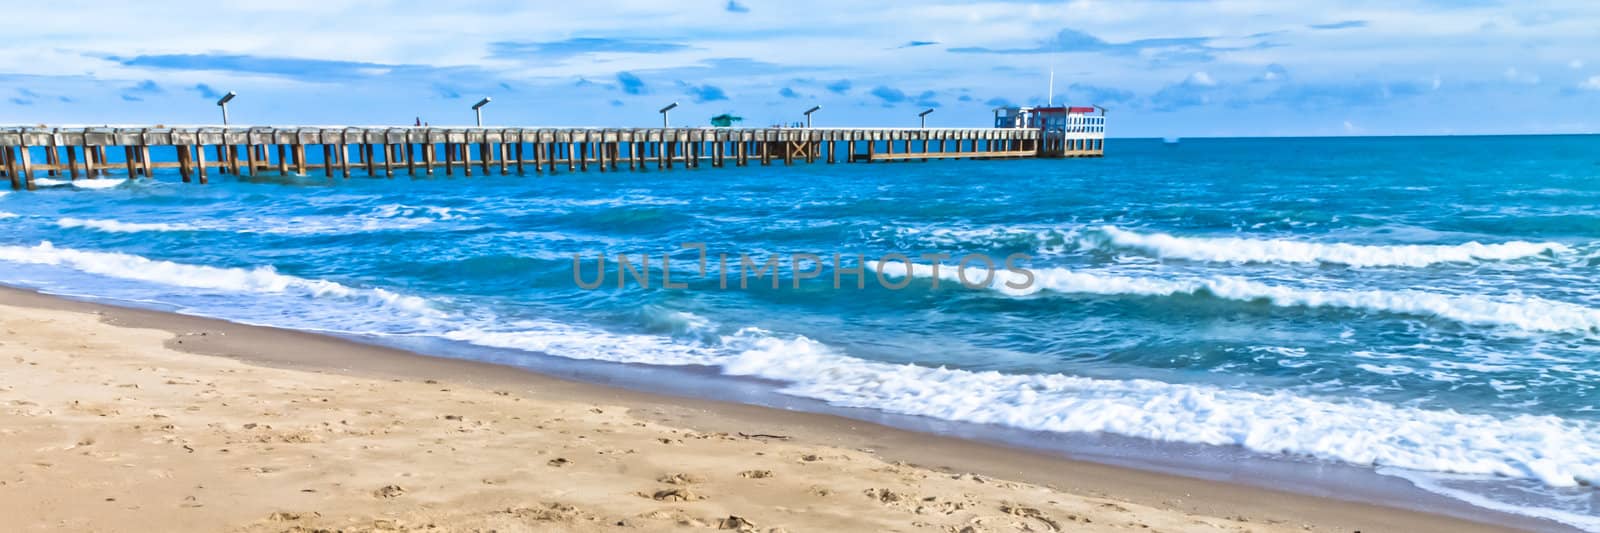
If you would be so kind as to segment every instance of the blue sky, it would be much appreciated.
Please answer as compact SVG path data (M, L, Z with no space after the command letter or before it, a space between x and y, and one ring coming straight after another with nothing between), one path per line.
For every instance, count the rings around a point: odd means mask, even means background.
M489 125L624 126L658 124L657 108L675 100L674 123L693 126L726 111L743 117L750 127L799 120L801 111L819 103L818 126L913 126L920 110L933 106L930 126L987 127L995 105L1044 103L1053 68L1056 101L1109 107L1115 136L1246 136L1600 132L1600 1L1411 0L1326 2L1259 0L1196 0L1020 2L699 1L475 2L276 0L268 2L162 2L159 8L107 2L34 2L9 7L0 25L0 124L198 124L218 121L215 97L230 90L240 93L229 109L236 124L409 124L418 116L435 125L468 124L472 102L493 96L484 114Z

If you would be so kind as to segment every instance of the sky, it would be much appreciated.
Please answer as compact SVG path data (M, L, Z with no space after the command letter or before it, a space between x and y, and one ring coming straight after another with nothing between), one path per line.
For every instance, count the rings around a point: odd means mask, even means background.
M990 127L996 106L1041 104L1053 102L1105 107L1111 137L1600 133L1600 1L1394 0L1377 1L1181 0L1085 0L1041 2L667 0L504 1L320 0L118 2L59 0L10 4L0 25L0 124L213 124L221 121L215 101L221 93L238 92L228 108L234 125L409 125L419 118L435 126L472 124L470 105L487 96L486 126L659 126L658 109L674 101L673 125L705 125L713 115L732 113L754 128L795 121L814 104L816 126L916 126L918 112L932 108L928 126Z

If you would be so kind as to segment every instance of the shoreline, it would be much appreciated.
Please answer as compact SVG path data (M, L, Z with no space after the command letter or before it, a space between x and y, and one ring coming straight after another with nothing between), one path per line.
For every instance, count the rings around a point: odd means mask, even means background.
M508 388L524 398L625 407L631 415L651 424L720 434L781 435L784 442L866 452L886 462L950 474L971 473L990 478L1038 485L1073 495L1100 497L1187 515L1225 518L1244 526L1337 531L1410 531L1414 530L1499 531L1509 527L1545 531L1571 530L1553 522L1479 509L1461 504L1451 514L1440 514L1268 488L1229 479L1203 479L1069 458L1035 449L907 430L842 416L790 410L636 390L600 383L577 382L519 367L427 355L324 334L233 323L222 320L80 300L11 287L0 287L0 305L97 314L101 322L120 327L163 330L174 335L164 345L182 352L220 357L262 367L358 378L435 382L482 390Z

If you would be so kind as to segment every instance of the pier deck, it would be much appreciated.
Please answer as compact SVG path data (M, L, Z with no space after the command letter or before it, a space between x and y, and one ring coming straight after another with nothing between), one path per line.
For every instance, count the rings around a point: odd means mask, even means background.
M763 165L826 161L860 163L965 158L1100 157L1104 154L1103 132L1054 132L1017 128L497 128L391 127L149 127L0 128L0 177L8 177L13 189L34 189L36 175L80 179L152 177L154 170L177 168L183 181L206 183L211 172L244 176L320 174L350 178L353 169L368 176L423 175L518 174L589 170L608 171L657 169Z

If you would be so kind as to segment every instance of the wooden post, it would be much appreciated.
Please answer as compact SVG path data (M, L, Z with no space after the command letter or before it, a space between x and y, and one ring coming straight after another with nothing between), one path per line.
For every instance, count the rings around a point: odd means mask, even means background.
M350 145L348 142L348 132L341 132L341 135L336 156L340 164L340 174L343 179L349 179L351 174L349 165ZM361 148L359 144L357 146L358 157L360 157Z
M577 149L571 141L570 132L569 135L569 142L566 143L567 153L567 169L570 173L576 169L576 163L574 160L576 156Z
M296 174L303 176L306 174L306 166L305 147L298 137L298 132L297 137L294 147L294 156L296 168Z
M423 153L425 166L424 165L426 175L433 175L436 159L436 154L434 149L435 145L430 141L429 143L421 145L421 148Z
M177 154L177 158L179 165L180 174L184 183L191 183L191 170L189 164L189 145L177 145L174 147Z
M198 172L199 184L208 184L207 166L204 145L195 145L196 163L196 167Z
M510 155L508 146L504 139L505 133L502 133L502 142L497 144L498 157L500 165L500 171L501 175L509 175L509 167L508 160ZM518 163L520 173L520 160ZM520 142L518 148L520 152Z
M0 160L3 160L5 172L10 179L12 190L21 190L23 185L19 175L15 161L15 150L9 146L0 146Z
M416 167L415 150L416 144L408 142L404 146L406 165L408 170L408 174L412 176L416 176ZM409 134L407 139L409 142Z
M375 176L375 168L373 159L375 154L374 145L371 143L363 143L358 147L363 153L363 160L366 172L370 176ZM366 133L364 131L361 136L365 137Z
M32 172L31 151L24 138L23 142L14 153L19 154L18 158L20 165L22 184L25 189L31 191L36 190L36 186L33 180Z
M246 166L248 174L253 177L257 175L259 171L257 160L257 150L250 137L248 131L246 134L246 143L244 146L244 150L246 158Z
M127 177L129 180L133 180L137 179L137 175L135 151L133 146L124 146L125 164L127 172Z
M388 144L387 131L385 135L383 164L386 178L394 178L393 162L394 156L400 150L398 146Z
M469 150L470 140L467 142L458 143L457 146L460 152L459 155L462 163L463 171L463 176L467 177L471 177L472 173L472 164L471 155Z
M492 143L488 142L487 137L485 133L485 140L477 144L477 151L479 156L480 168L484 176L490 175L490 170L492 162Z
M516 161L515 167L518 175L525 175L524 158L525 155L524 150L524 143L520 132L518 135L518 140L513 150Z
M665 151L665 147L666 143L665 138L666 133L663 130L662 135L662 140L657 142L655 146L656 153L655 153L658 170L666 168Z
M92 179L96 178L99 173L94 163L94 156L95 152L92 145L87 144L87 139L81 147L84 153L85 177Z
M457 150L454 144L447 141L444 144L445 157L444 164L445 172L447 176L453 176L453 164Z
M930 159L927 157L929 148L929 141L927 137L927 133L922 133L922 152L924 155L923 161L926 162ZM908 147L908 153L909 151L909 145Z
M56 168L59 164L58 159L58 154L54 140L54 135L52 135L52 139L50 143L45 146L45 150L47 170L47 177L54 177L57 175Z
M278 171L281 176L287 176L288 172L287 168L286 149L286 145L279 143L276 145L277 155Z
M333 145L324 142L322 145L323 163L325 178L332 178L334 161L333 156ZM343 145L341 143L341 151Z
M139 157L142 168L142 172L146 179L153 179L153 163L151 160L149 143L148 145L147 131L143 131L140 135Z
M70 145L65 146L67 158L67 163L70 175L70 179L75 180L79 177L79 171L77 161L77 150L76 146Z

